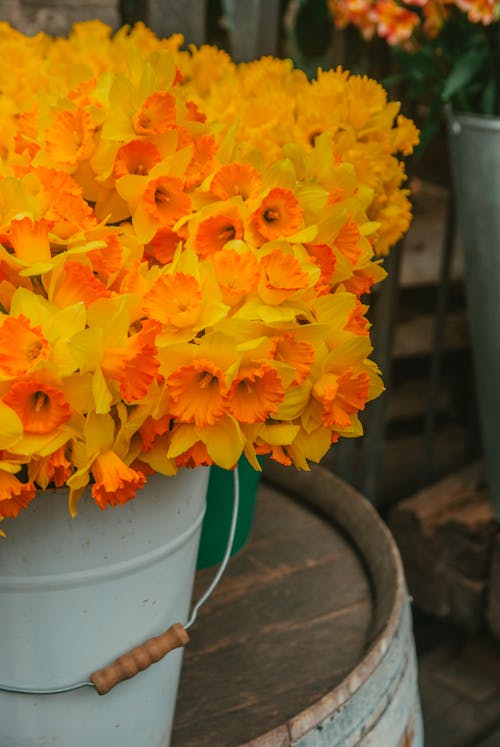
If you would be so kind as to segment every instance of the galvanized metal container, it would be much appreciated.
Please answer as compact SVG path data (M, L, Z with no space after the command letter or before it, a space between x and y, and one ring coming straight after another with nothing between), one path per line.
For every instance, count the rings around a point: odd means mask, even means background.
M66 489L43 492L18 518L2 522L8 537L0 545L0 685L15 689L54 690L89 680L90 674L176 622L186 623L209 473L208 468L181 471L174 477L152 476L133 502L102 512L88 495L80 501L78 517L69 518ZM59 694L34 695L0 691L0 746L5 747L36 747L55 745L62 747L165 747L169 739L183 651L179 648L153 666L101 697L90 687Z
M500 518L500 255L500 118L483 115L449 114L449 141L454 195L457 209L459 233L464 259L466 293L474 360L486 475L496 517Z

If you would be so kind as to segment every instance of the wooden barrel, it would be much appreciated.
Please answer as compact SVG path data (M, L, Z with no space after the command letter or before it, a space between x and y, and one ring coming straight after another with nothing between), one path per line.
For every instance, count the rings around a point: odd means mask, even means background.
M233 558L219 587L199 614L185 657L171 747L399 747L423 747L423 734L410 610L400 558L392 537L372 506L355 490L320 466L307 473L268 463L259 495L253 536L244 551ZM195 592L199 596L209 583L212 572L199 572Z

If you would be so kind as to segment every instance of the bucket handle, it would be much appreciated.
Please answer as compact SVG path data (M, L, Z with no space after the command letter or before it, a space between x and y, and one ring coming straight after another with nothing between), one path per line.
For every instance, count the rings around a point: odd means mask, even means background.
M168 653L176 648L185 646L189 641L189 635L187 631L195 621L200 608L207 600L214 590L223 575L230 557L234 539L239 507L239 481L238 466L233 471L234 483L233 509L226 550L222 561L217 572L208 588L193 608L190 618L186 624L175 623L160 635L151 638L122 655L105 667L92 673L90 680L54 689L36 689L11 687L0 683L0 691L20 694L37 695L48 695L68 692L88 686L95 688L99 695L104 695L120 682L133 677L137 674L163 658Z
M200 608L209 598L222 577L230 557L234 539L239 507L239 481L238 466L234 470L234 486L233 509L229 534L225 553L217 572L208 588L193 608L190 618L186 624L175 623L159 636L152 637L121 656L107 666L92 673L89 684L94 686L99 695L104 695L119 683L134 676L160 660L172 650L186 645L190 639L187 631L195 621Z

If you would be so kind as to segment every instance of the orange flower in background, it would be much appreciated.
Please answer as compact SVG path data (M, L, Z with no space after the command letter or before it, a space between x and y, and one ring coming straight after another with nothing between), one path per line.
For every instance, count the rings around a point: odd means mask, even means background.
M144 295L143 305L144 311L151 317L159 322L179 328L188 327L195 323L199 317L202 300L201 290L198 282L194 276L183 273L164 274L159 278L148 293Z
M443 3L439 1L430 0L422 6L423 20L423 27L425 35L431 39L437 37L441 31L449 11L449 7L445 7Z
M118 179L126 174L147 175L156 164L160 162L160 155L156 147L151 143L145 140L133 140L119 147L116 157L113 169L115 178Z
M397 45L409 39L420 22L419 16L406 8L400 6L392 0L378 0L375 6L375 10L377 17L377 31L379 36L386 39L388 45Z
M194 238L195 247L200 257L208 257L219 251L230 241L243 238L243 222L239 211L234 207L228 207L220 213L200 222Z
M277 413L279 403L283 401L285 394L285 389L282 381L276 369L266 363L242 370L235 378L229 392L229 412L239 421L243 423L249 423L263 422L273 413Z
M161 176L150 181L142 197L144 208L148 214L152 216L157 222L159 227L172 227L177 221L191 210L191 200L188 194L183 191L183 185L181 180L175 177Z
M231 199L231 197L240 196L244 200L258 196L262 189L262 180L258 171L253 167L248 164L242 164L234 163L223 166L214 176L210 184L210 191L221 200Z
M41 382L27 380L13 383L8 391L3 397L3 402L17 414L22 422L25 434L46 434L51 433L71 418L71 409L62 392L54 387Z
M181 422L194 423L199 426L213 425L225 413L225 404L226 388L223 371L211 361L203 359L199 359L171 373L167 380L168 391L171 399L169 406L169 411L172 416L179 418Z
M261 237L270 241L285 236L289 236L296 232L302 224L303 216L302 210L293 192L288 189L272 188L259 207L252 215L252 225Z
M170 93L166 91L157 91L146 98L137 114L134 116L133 121L135 132L141 135L156 135L165 133L176 121L176 101L174 96Z
M16 317L6 317L0 329L0 371L9 376L15 377L28 372L40 361L47 360L50 351L48 342L44 336L39 326L32 326L28 318L22 314Z
M92 496L100 508L104 510L109 506L122 505L136 497L136 492L146 484L146 478L142 472L134 470L127 466L119 456L113 450L107 450L97 456L90 469L96 482L92 485Z
M471 23L481 23L484 25L490 25L495 19L495 14L500 15L500 11L498 8L498 2L495 0L455 0L455 4L463 11L467 14L468 18Z
M22 509L26 508L29 504L36 496L35 485L31 482L23 483L11 473L0 469L0 518L14 518L19 514Z

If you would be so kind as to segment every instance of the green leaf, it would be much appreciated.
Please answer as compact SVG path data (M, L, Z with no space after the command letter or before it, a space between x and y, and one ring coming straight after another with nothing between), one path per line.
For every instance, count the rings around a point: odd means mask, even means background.
M452 69L448 77L445 82L442 92L442 100L447 101L455 94L465 87L473 79L475 75L482 66L484 61L484 55L478 49L471 49L459 59Z
M496 93L495 84L492 78L487 84L484 90L482 97L482 110L484 114L495 115L496 113Z

